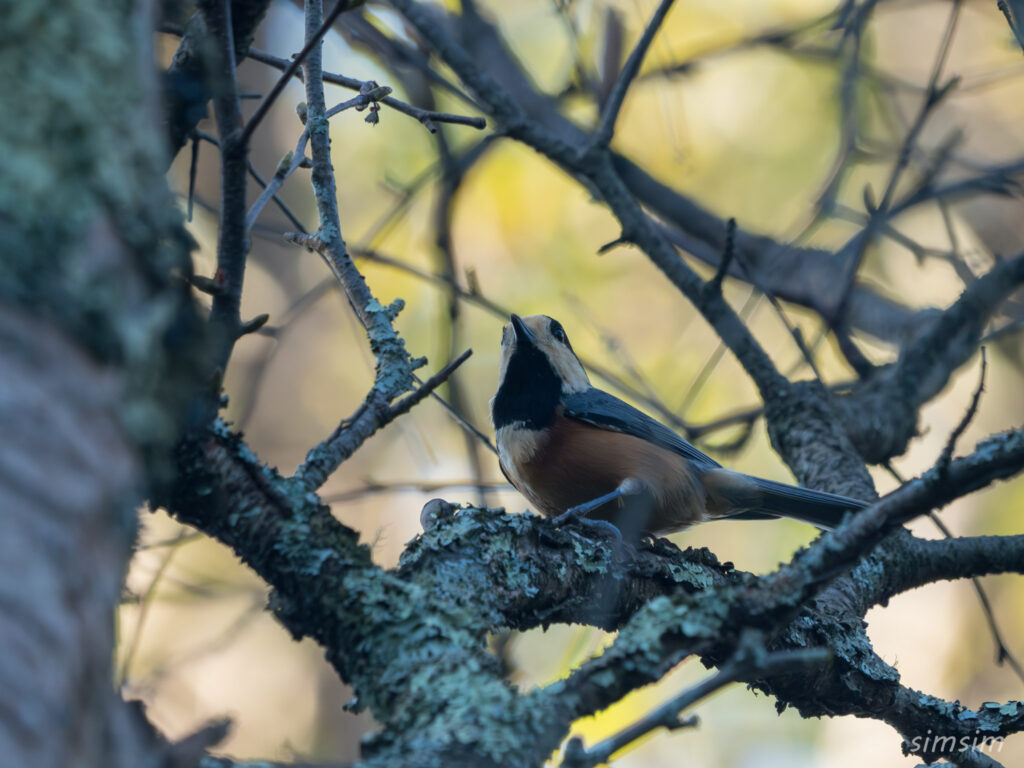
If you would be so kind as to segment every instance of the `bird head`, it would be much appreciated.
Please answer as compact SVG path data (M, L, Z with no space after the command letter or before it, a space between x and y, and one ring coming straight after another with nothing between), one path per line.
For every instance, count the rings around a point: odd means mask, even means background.
M503 330L498 390L491 402L492 419L496 428L519 422L530 428L539 429L549 425L553 420L558 403L562 395L583 391L591 386L585 370L575 354L561 324L545 314L523 317L513 314Z

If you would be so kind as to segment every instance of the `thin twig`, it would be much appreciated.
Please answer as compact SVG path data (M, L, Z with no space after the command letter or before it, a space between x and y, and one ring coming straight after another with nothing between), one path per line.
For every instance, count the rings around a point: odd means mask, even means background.
M1013 16L1006 0L998 0L997 7L1004 16L1019 46L1024 52L1024 36L1019 25Z
M848 263L841 280L842 291L831 316L825 318L830 325L837 325L844 314L863 259L876 232L883 223L894 216L893 203L898 183L921 133L938 105L952 90L958 82L954 77L940 87L939 80L949 53L960 14L962 0L953 0L951 11L932 68L925 94L913 123L904 136L891 171L880 203L876 205L871 200L870 188L865 188L865 208L869 216L868 225L842 250L850 252Z
M723 358L729 345L719 339L715 348L703 365L685 393L677 410L685 415L696 400L700 393ZM741 320L746 323L760 302L762 294L758 293L752 285L751 291L738 314Z
M382 104L417 120L433 133L437 130L435 123L446 123L464 125L481 130L486 127L486 120L482 118L421 109L391 96L387 96L379 100ZM334 73L323 72L323 81L357 91L363 90L368 82ZM250 58L279 69L286 69L290 64L287 60L259 50L251 49L249 53ZM301 80L303 76L300 71L293 71L289 75Z
M350 502L372 495L407 492L424 493L432 493L444 490L469 490L478 489L482 482L488 491L498 491L511 490L512 486L507 481L482 481L475 478L468 478L463 480L435 481L436 482L416 481L380 483L368 479L363 487L326 495L322 495L320 499L329 504Z
M972 584L981 604L982 610L996 646L996 664L1000 666L1007 663L1020 680L1024 683L1024 669L1009 649L996 622L992 605L979 577L975 576L971 578ZM955 537L950 530L936 513L932 512L927 515L946 538L951 539Z
M193 208L198 167L200 140L199 135L194 135L192 139L191 156L190 161L188 183L187 214L186 219L191 224L193 217Z
M862 56L864 28L874 9L874 3L865 3L854 19L844 26L842 38L834 50L836 58L845 58L840 78L839 97L839 118L840 146L822 189L815 197L810 218L793 240L797 240L812 230L826 213L831 211L850 166L850 160L857 148L858 138L859 97L857 82L864 65Z
M475 426L450 404L435 392L431 392L430 397L439 403L455 422L467 432L475 436L493 455L498 455L497 448L487 435ZM419 382L419 378L414 375L414 379Z
M919 136L932 111L951 90L956 83L955 79L949 81L940 87L938 83L950 50L962 6L962 0L954 0L939 48L929 79L925 96L914 122L904 138L885 190L879 211L884 212L890 207L899 178L909 159L911 149L915 146Z
M638 73L644 58L658 30L675 0L661 0L652 17L622 69L611 91L592 141L592 147L607 147L613 136L615 124L629 88Z
M126 650L121 664L118 671L118 684L123 685L127 683L133 662L141 642L142 632L155 599L156 589L181 546L191 540L185 536L177 536L168 543L167 549L144 592L140 597L138 615L132 636L126 645Z
M276 193L274 189L269 196L278 208L288 219L292 226L301 232L306 232L305 228L297 216L289 207ZM264 191L270 186L256 170L251 161L248 165L249 173ZM251 231L255 222L250 226L247 214L247 231ZM302 166L302 160L298 165Z
M433 212L435 251L441 274L447 278L450 286L456 284L457 267L452 231L455 201L466 175L484 155L489 144L486 139L475 143L458 156L453 153L444 130L439 130L433 135L442 168ZM445 316L449 324L448 338L442 342L445 357L451 357L460 346L462 307L458 291L448 287ZM470 432L463 432L466 462L473 477L478 480L476 502L480 507L488 507L489 503L478 442ZM470 413L466 390L458 378L451 378L447 387L449 400L453 408L461 413ZM429 87L424 92L432 99Z
M277 196L276 191L280 188L283 179L277 180L281 171L280 167L275 173L270 184L260 175L251 162L247 162L247 170L250 175L264 191L258 199L250 209L246 217L246 233L252 232L259 214L265 206L267 201L272 199L281 211L289 220L293 227L304 234L309 234L295 213ZM220 149L220 143L217 138L199 130L195 131L195 136L207 142ZM308 134L303 133L303 138L308 140ZM293 169L286 172L285 176L290 175ZM220 210L214 209L209 209L218 214ZM271 190L267 192L269 186L274 186ZM306 143L302 143L303 150ZM205 207L201 201L201 207Z
M407 412L447 380L458 367L472 355L472 350L468 349L433 376L426 380L412 393L391 406L388 412L388 420L393 419Z
M981 362L978 385L974 393L970 404L966 412L950 436L944 448L936 465L937 471L941 474L947 471L958 440L975 416L984 388L987 365L986 349L983 345L980 349Z
M579 739L570 740L562 764L563 768L591 768L608 762L612 755L659 727L674 730L697 725L697 717L680 719L681 712L725 686L754 675L766 678L824 664L830 657L830 652L823 647L793 651L781 651L765 655L763 649L752 651L740 658L729 662L716 673L684 691L649 713L635 723L589 749L583 749Z
M250 231L258 219L263 209L270 200L276 198L277 191L289 176L302 165L305 155L305 150L309 137L308 130L303 130L297 142L294 150L282 160L270 181L265 185L261 194L248 210L246 218L246 230ZM309 234L299 225L298 229L304 234ZM297 218L291 217L293 225L298 222Z
M748 282L767 297L770 303L786 329L794 341L818 382L824 387L826 384L808 347L799 328L793 325L781 304L772 292L766 288L761 286L755 269L747 269L745 264L737 257L736 261L747 276Z
M338 0L335 6L312 36L308 36L305 45L286 67L277 81L260 104L242 131L241 140L248 141L257 126L267 113L274 102L291 79L298 71L305 59L313 49L318 44L340 14L348 8L350 4L347 0Z
M726 227L725 244L723 248L721 258L715 274L711 281L707 284L708 289L720 293L723 281L735 256L735 243L736 221L735 217L730 217L727 222Z
M387 189L393 193L397 199L391 207L371 224L353 247L353 253L373 247L385 238L390 231L401 221L401 217L415 200L416 195L425 189L437 172L437 164L431 164L422 170L410 181L404 184L386 183ZM495 134L490 134L481 141L490 143Z

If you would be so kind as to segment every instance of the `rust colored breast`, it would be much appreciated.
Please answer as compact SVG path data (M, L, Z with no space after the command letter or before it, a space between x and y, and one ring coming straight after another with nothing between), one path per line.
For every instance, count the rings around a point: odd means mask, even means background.
M633 436L599 428L559 415L531 457L517 466L517 486L539 511L548 516L558 515L572 507L613 491L627 478L639 479L644 486L645 493L607 503L588 516L612 522L626 533L663 533L682 529L705 518L706 495L699 480L690 469L688 461L677 454Z

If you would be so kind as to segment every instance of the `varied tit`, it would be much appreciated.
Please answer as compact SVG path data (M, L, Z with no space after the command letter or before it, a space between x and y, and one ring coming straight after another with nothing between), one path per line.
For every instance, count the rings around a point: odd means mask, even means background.
M628 538L679 531L695 523L724 518L767 519L785 516L827 528L835 527L847 512L867 505L850 498L758 478L728 470L657 421L619 399L592 386L559 321L543 315L520 317L514 314L503 331L498 389L490 405L503 475L543 514L565 520L582 515L612 523Z

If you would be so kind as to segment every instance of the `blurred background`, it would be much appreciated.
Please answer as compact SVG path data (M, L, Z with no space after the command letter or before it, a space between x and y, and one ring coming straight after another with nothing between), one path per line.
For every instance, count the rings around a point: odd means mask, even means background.
M599 385L638 403L637 394L662 403L690 424L707 424L759 406L756 390L707 325L643 254L629 246L596 253L619 234L614 218L579 185L537 153L509 141L489 142L451 200L450 253L438 247L438 206L443 197L437 141L418 121L383 107L376 127L351 110L332 119L332 139L344 236L369 282L380 300L406 299L398 324L412 354L428 356L430 374L468 346L475 352L444 392L489 437L488 402L495 389L503 311L557 316ZM862 30L853 114L843 97L849 61L827 19L838 4L825 0L677 0L653 46L619 120L614 145L660 180L750 231L834 250L859 228L865 183L883 190L897 149L916 115L950 19L950 2L880 1ZM342 711L350 695L311 641L296 643L264 610L267 588L224 548L156 512L148 512L120 614L119 668L126 691L146 701L151 718L173 738L226 714L236 723L222 750L234 757L353 761L373 718ZM269 332L240 340L227 375L228 414L262 460L288 473L361 402L374 373L364 335L319 258L282 240L294 225L271 204L254 231L242 316L270 313ZM340 520L361 532L379 564L391 567L419 528L419 509L431 497L523 510L527 502L504 483L494 455L430 399L372 439L329 480L322 493ZM919 762L901 756L899 735L881 723L853 719L803 720L794 712L775 713L774 701L735 685L695 708L701 727L670 734L660 730L616 759L616 766L807 766L901 768ZM995 660L995 643L970 581L927 586L868 613L869 634L880 655L899 670L906 685L970 706L1024 697L1024 682ZM1019 197L975 196L945 207L921 206L897 219L898 229L917 246L880 237L867 252L860 277L882 294L912 307L946 306L1000 255L1022 250L1024 221ZM933 147L960 130L956 156L962 168L1013 161L1024 154L1024 58L995 2L963 2L943 70L962 79L921 132L921 146ZM650 0L494 0L482 4L542 90L563 96L565 114L588 126L596 115L592 101L572 95L588 75L624 60L655 6ZM792 521L709 524L671 537L678 546L704 546L748 572L768 572L815 536L815 530ZM596 629L562 626L499 638L517 684L526 688L560 678L611 639ZM1024 411L1020 337L1008 332L988 345L989 371L980 411L959 446L1022 422ZM976 357L921 414L921 435L893 465L907 478L931 466L970 401L980 368ZM941 514L956 535L1019 533L1024 486L1018 481L961 499ZM792 482L756 420L707 432L699 446L741 471ZM729 280L725 291L783 371L797 379L813 376L775 310L746 284ZM617 731L707 672L691 660L664 680L576 727L588 743ZM191 224L198 274L214 271L218 171L214 146L201 147ZM251 160L266 178L302 132L294 106L304 98L300 82L290 85L258 132ZM325 70L393 86L399 98L419 103L365 47L332 32L325 40ZM983 579L1009 650L1024 658L1024 576ZM302 9L284 0L272 4L254 47L285 58L302 48ZM306 227L315 229L316 215L306 170L288 179L279 196ZM815 349L816 365L827 382L854 378L829 335ZM239 69L243 91L266 94L278 71L249 59ZM398 16L371 2L364 16L386 35L407 36ZM442 126L452 150L471 148L491 130ZM820 317L786 304L787 316L811 340L822 333ZM170 172L186 209L190 150L184 149ZM894 349L868 336L855 339L875 364L893 359ZM995 756L1005 765L1024 765L1024 737L1016 737ZM165 67L178 44L174 35L160 35L157 49ZM438 92L436 108L472 114L457 98ZM897 484L888 471L872 470L882 494ZM942 535L925 518L910 526L920 536ZM328 106L352 95L333 88ZM782 30L797 32L781 41L763 35ZM215 135L213 120L203 120L199 130ZM451 280L463 295L453 306Z

